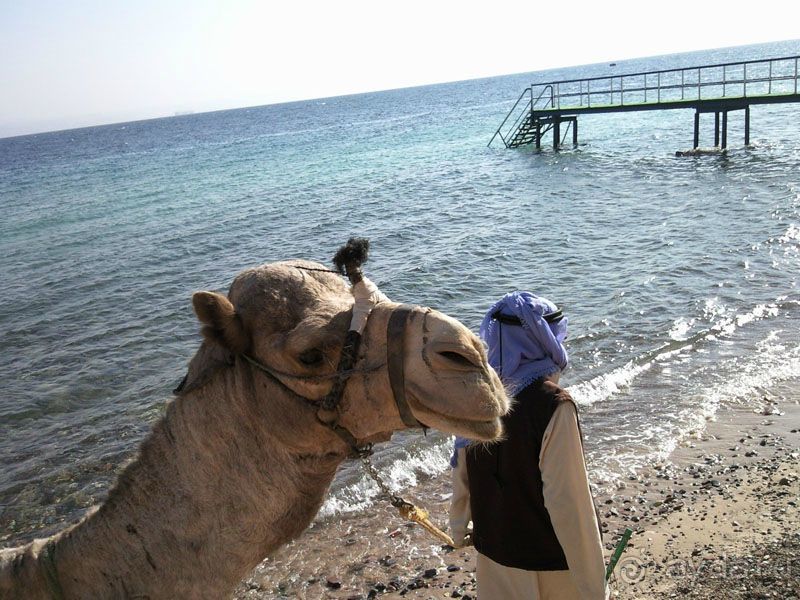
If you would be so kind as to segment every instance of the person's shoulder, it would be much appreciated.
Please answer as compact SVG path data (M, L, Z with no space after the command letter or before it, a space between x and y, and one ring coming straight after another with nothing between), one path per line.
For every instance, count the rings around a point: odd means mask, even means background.
M557 409L566 403L574 404L569 393L555 383L541 379L534 382L519 392L516 396L515 410L519 412L520 419L524 415L537 421L548 422Z

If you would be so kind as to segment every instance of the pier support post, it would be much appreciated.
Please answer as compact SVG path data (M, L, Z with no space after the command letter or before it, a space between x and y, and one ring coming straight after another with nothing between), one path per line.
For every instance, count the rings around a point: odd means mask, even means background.
M720 138L720 112L716 110L715 115L715 129L714 146L719 148Z
M745 125L744 142L745 146L750 146L750 108L748 104L745 108Z
M578 147L578 120L576 116L573 121L573 147L576 148Z
M722 118L722 141L721 148L726 150L727 144L727 130L728 110L723 111Z
M560 141L560 116L553 116L553 149L557 151L559 149Z
M693 149L697 149L699 146L699 130L700 114L699 110L696 110L694 118L694 130Z
M535 146L537 150L541 150L541 123L537 118L535 129Z

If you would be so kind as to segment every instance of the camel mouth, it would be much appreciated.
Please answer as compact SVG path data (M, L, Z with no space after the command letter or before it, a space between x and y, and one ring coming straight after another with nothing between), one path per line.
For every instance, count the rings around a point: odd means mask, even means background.
M483 417L469 417L465 415L457 416L440 411L420 401L420 397L427 397L411 386L408 390L408 401L415 418L425 427L431 427L444 432L458 435L479 441L487 442L496 440L502 436L503 429L500 411L493 415L487 414Z
M426 427L432 427L444 432L462 436L474 440L484 442L489 442L494 441L501 437L503 432L502 422L500 418L496 418L483 421L479 421L455 418L433 411L421 411L419 416L434 425L423 425ZM420 423L424 422L420 419Z

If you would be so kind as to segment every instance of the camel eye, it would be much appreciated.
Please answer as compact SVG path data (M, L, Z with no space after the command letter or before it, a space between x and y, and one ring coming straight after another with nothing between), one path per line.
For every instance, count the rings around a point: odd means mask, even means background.
M323 361L324 356L322 351L318 348L312 348L302 352L299 356L299 361L303 364L310 367L320 365Z

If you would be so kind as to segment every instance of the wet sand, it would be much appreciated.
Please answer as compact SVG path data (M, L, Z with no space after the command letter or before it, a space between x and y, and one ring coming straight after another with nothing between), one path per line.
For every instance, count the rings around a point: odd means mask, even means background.
M624 599L671 598L800 598L800 440L800 395L791 382L767 391L754 408L722 408L703 434L678 448L667 462L629 476L612 495L597 496L607 558L626 526L635 532L612 578L612 597ZM262 563L237 589L235 599L290 598L476 598L474 550L444 548L416 525L405 523L388 503L380 503L366 513L312 526L302 537ZM450 479L445 475L424 482L404 496L429 510L435 523L446 525Z

